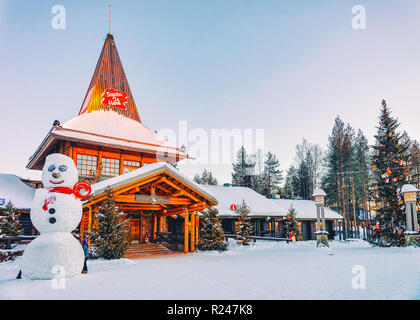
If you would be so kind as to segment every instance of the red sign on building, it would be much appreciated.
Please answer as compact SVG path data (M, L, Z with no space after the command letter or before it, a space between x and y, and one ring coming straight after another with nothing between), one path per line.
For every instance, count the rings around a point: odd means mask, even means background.
M119 91L112 89L106 89L104 93L102 95L102 99L101 103L106 106L110 107L117 108L124 110L127 108L125 104L126 104L128 100L128 96L125 92Z

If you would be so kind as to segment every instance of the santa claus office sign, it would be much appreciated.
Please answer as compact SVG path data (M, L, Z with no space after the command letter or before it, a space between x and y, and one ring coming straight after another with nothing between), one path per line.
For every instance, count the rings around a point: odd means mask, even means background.
M111 88L105 90L105 91L102 95L102 99L101 103L106 106L120 109L125 110L127 108L125 104L127 103L128 99L128 95L124 92L115 90Z

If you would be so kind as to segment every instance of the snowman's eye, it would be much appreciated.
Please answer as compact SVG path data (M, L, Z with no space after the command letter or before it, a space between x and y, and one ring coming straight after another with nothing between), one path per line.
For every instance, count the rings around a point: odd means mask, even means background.
M63 172L67 171L67 166L65 165L61 165L60 167L59 165L59 169L62 173Z
M48 167L48 171L51 172L53 172L55 169L56 168L55 165L51 165Z

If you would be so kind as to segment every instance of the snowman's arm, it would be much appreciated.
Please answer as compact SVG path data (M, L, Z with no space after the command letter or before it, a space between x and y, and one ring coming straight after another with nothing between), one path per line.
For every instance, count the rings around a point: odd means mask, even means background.
M46 199L48 198L48 193L46 189L40 188L41 189L36 189L35 192L34 199L32 205L32 209L37 208L42 208Z

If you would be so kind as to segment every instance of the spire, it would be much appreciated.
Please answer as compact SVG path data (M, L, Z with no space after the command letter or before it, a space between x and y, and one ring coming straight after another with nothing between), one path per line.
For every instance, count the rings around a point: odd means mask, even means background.
M128 83L118 52L115 44L113 35L108 33L92 78L80 110L79 115L88 112L100 110L113 111L132 119L141 122L137 108Z

